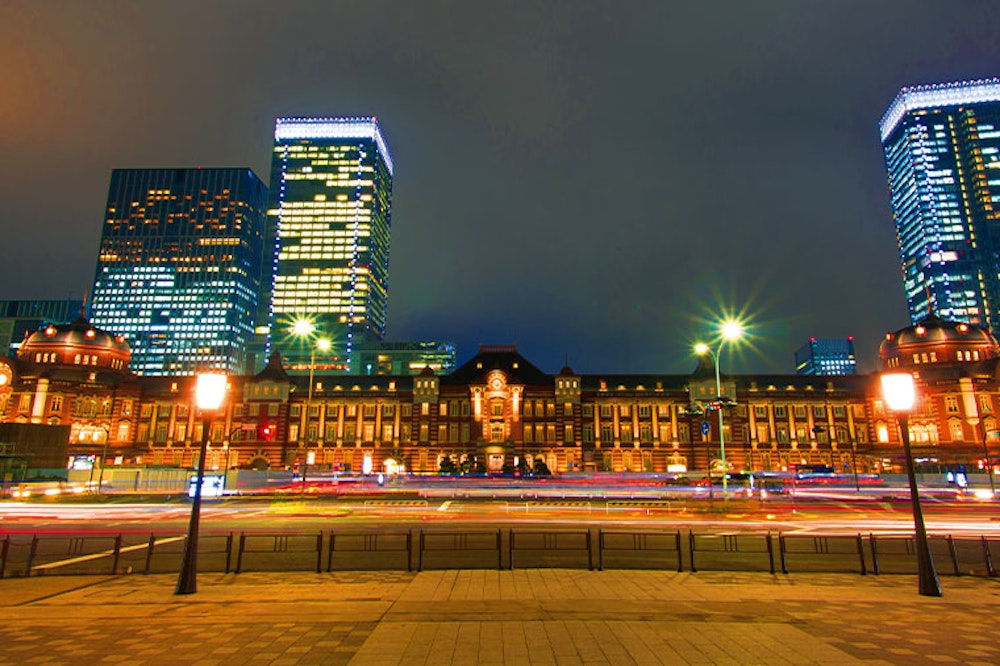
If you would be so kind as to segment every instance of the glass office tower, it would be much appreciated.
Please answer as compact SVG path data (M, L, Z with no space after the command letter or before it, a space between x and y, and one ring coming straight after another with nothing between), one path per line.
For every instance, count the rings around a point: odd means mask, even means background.
M127 338L132 351L132 371L142 375L185 375L208 368L234 373L245 372L247 348L253 333L264 266L263 259L267 188L253 172L245 168L168 168L160 169L115 169L112 173L91 305L92 324Z
M269 233L275 241L270 285L273 291L261 299L269 305L269 346L281 352L289 372L304 372L309 369L350 372L351 353L358 342L382 340L386 330L391 197L393 164L376 118L280 118L276 121L268 218ZM329 340L331 348L316 351L319 340Z
M65 300L10 300L0 301L0 354L6 354L12 358L16 356L22 342L27 336L48 324L67 324L81 316L83 303L81 299L69 299Z
M997 206L1000 201L1000 78L903 88L889 107L880 124L906 298L913 324L929 315L997 328L1000 299L1000 234Z
M812 338L795 352L796 375L856 375L856 362L854 346L852 337L846 338L824 339Z

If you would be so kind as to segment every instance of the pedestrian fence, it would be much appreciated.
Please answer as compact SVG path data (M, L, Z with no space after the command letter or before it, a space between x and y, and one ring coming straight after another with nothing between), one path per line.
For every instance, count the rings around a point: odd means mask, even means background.
M511 529L508 534L509 554L508 561L510 570L515 567L515 554L519 554L519 564L525 568L533 568L561 566L570 568L568 563L580 562L585 554L587 569L593 570L592 536L590 530L570 531L555 531L519 530ZM530 563L527 565L522 564L525 559Z
M636 531L596 528L571 530L524 528L453 530L423 529L385 530L322 530L315 532L235 532L199 535L198 571L242 574L249 571L314 571L462 569L479 568L512 569L516 568L657 569L697 572L708 571L759 571L773 574L854 573L861 575L917 574L917 559L913 536L863 534L837 535L813 535L745 532L721 534L659 530ZM121 533L68 535L0 534L0 578L45 575L168 573L180 570L186 535ZM992 554L1000 550L1000 537L931 535L928 542L939 575L997 577Z
M419 531L418 570L440 566L442 561L445 562L444 568L461 568L455 566L456 558L460 558L473 564L473 568L479 568L488 555L491 564L494 552L496 557L496 565L498 569L502 568L502 531L498 529L494 531L469 532L465 531Z
M396 561L403 560L407 571L412 571L412 550L413 534L408 530L378 532L346 532L329 531L327 543L327 573L336 570L401 568L392 564ZM322 549L322 533L319 533L320 545Z

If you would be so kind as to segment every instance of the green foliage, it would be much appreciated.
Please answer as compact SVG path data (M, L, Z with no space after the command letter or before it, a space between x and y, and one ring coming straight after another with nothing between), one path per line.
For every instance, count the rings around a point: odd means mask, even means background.
M534 461L533 473L537 476L550 476L551 472L544 460L540 458L535 458Z
M467 457L461 464L460 467L461 474L485 474L486 470L485 464L481 462L474 456Z

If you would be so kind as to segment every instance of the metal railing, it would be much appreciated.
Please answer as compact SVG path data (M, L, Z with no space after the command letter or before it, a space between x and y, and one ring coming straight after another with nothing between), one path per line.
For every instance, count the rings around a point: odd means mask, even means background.
M714 534L675 530L537 529L506 528L493 530L473 529L322 530L318 532L233 532L201 536L198 569L205 572L287 571L414 570L433 568L581 568L602 570L610 568L658 569L680 571L759 571L773 574L854 573L861 575L916 574L917 566L913 537L852 534L835 536L787 535L779 532ZM0 535L0 578L45 575L164 573L178 571L185 538L184 534L121 534ZM936 535L929 537L932 553L941 575L994 577L998 574L992 559L1000 537Z

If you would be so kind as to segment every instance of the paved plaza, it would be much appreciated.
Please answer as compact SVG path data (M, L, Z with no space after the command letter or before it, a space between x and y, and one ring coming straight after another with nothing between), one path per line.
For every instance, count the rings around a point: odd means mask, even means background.
M1000 580L968 577L943 577L943 598L919 597L914 576L803 575L795 576L743 573L533 569L390 572L200 574L197 595L174 597L175 576L51 576L0 579L0 665L69 664L725 664L1000 664Z

